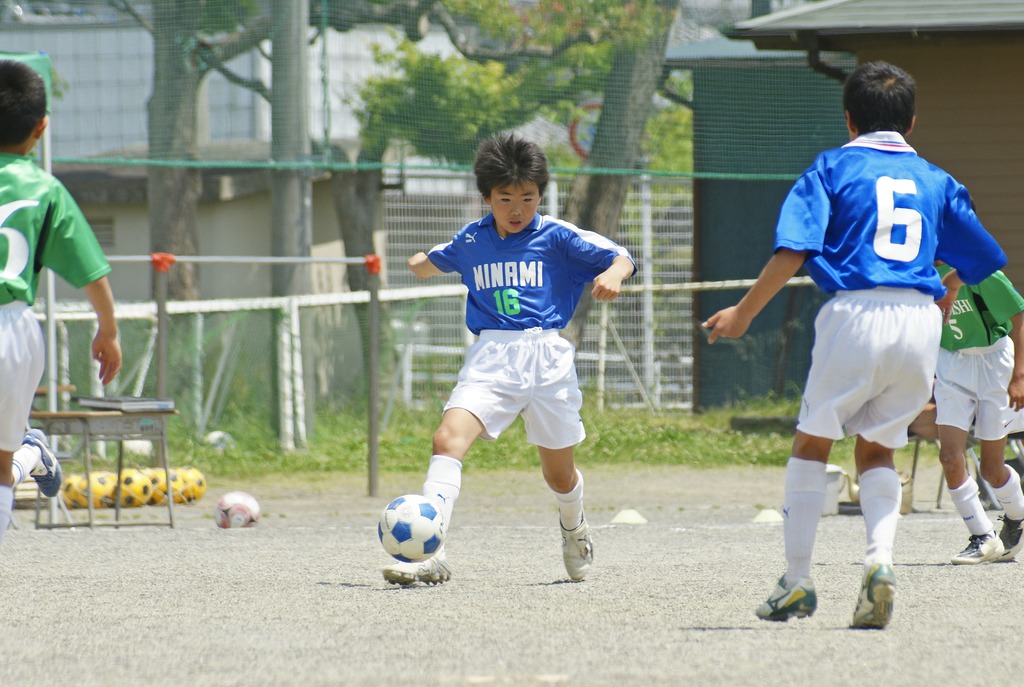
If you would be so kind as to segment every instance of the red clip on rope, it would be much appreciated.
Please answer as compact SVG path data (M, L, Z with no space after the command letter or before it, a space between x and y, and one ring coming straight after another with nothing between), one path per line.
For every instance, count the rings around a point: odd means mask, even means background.
M170 268L176 261L176 256L170 253L161 253L151 253L150 257L154 269L159 272L168 272Z
M369 274L379 274L381 270L381 259L379 255L373 254L369 254L365 256L365 262L366 268Z

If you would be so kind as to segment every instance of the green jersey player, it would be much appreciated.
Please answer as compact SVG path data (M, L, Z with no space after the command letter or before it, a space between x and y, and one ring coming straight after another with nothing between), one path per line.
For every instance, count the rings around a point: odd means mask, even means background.
M92 231L76 203L58 180L38 167L30 156L48 124L45 84L40 76L25 64L11 60L0 60L0 380L0 508L0 542L10 523L13 504L13 487L32 474L44 495L54 497L61 486L60 464L48 448L45 436L36 429L26 433L32 402L45 366L45 350L41 328L32 311L42 267L49 267L75 287L83 289L98 317L99 327L92 344L92 356L99 362L101 382L108 384L120 370L122 359L111 289L106 276L111 270Z
M969 530L970 538L966 548L951 559L953 565L1012 560L1024 545L1021 535L1024 521L1024 498L1019 475L1004 460L1008 432L1021 430L1021 409L1024 405L1024 300L1004 274L998 271L975 286L965 285L951 267L939 264L938 268L948 289L947 296L938 303L947 316L943 328L935 381L936 420L940 445L940 459L951 498ZM1004 511L1001 533L997 536L980 500L978 483L966 470L964 455L971 426L980 444L982 477L991 485Z

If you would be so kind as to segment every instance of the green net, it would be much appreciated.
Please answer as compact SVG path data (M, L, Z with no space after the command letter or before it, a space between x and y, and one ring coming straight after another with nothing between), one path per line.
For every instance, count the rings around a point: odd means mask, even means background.
M777 207L790 183L820 150L845 142L840 81L811 69L802 53L760 51L722 35L756 5L778 10L795 2L620 0L448 0L437 2L386 0L151 0L71 0L45 15L27 4L18 18L0 10L0 37L6 50L48 55L54 91L50 144L55 172L76 196L109 254L144 255L153 250L208 255L384 255L383 288L414 287L405 259L450 237L461 225L485 213L468 172L477 143L488 134L512 129L543 145L558 180L545 209L626 244L644 269L631 282L642 287L603 312L587 311L579 361L583 383L598 385L608 402L697 409L763 393L785 393L800 385L806 369L816 293L803 287L772 304L741 344L708 348L697 325L716 308L736 301L742 291L656 291L661 286L754 277L770 253ZM276 313L260 311L240 315L174 316L170 390L198 429L234 412L276 421ZM437 403L448 391L465 342L458 297L396 302L386 315L385 383L393 403ZM245 298L364 289L367 276L362 268L324 267L285 273L268 267L178 265L170 272L171 299ZM349 402L361 394L365 316L356 306L328 306L302 315L310 404ZM152 299L152 275L147 265L117 265L113 281L120 302ZM124 327L129 357L142 359L151 344L150 324ZM75 352L69 373L87 387L87 354ZM847 71L855 64L850 55L824 54L828 66ZM134 387L151 394L154 371L148 367ZM604 207L609 197L624 197L622 205ZM74 295L60 284L57 299Z

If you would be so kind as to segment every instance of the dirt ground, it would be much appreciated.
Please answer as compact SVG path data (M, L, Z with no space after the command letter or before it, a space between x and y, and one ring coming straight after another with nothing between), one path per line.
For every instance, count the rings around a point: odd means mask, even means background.
M897 600L894 621L884 632L847 629L859 586L865 542L862 517L843 515L822 518L812 573L818 588L819 610L812 618L786 623L763 623L753 614L785 567L781 524L757 518L780 507L783 468L584 467L587 510L595 538L595 566L585 582L569 583L561 559L555 505L538 472L467 472L446 547L454 578L444 586L399 588L385 583L379 569L391 561L376 539L376 517L390 497L419 490L422 474L382 475L379 496L368 496L366 475L329 475L313 480L272 479L213 485L201 502L176 509L177 526L33 529L29 511L17 511L21 529L9 531L0 551L0 637L0 684L101 686L242 685L758 685L979 685L1024 670L1024 660L1013 642L1024 630L1020 564L950 566L948 558L966 543L966 529L946 500L936 508L937 466L919 472L913 511L901 519L896 543ZM234 488L249 491L262 503L263 519L251 530L218 530L211 514L218 495ZM134 522L159 522L166 512L151 506L125 515ZM636 511L644 522L619 520L625 511Z

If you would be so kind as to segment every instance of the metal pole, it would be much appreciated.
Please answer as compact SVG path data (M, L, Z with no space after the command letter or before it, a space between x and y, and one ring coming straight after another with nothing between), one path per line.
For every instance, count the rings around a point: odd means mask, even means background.
M379 255L367 256L369 302L368 311L368 461L369 482L368 487L369 496L377 497L379 489L379 415L378 411L379 395L380 308L379 291L380 281L379 277L380 265Z
M47 298L45 303L46 321L46 340L47 396L47 407L51 412L58 410L58 401L57 392L58 386L57 353L57 328L55 316L56 282L53 270L47 269L46 274ZM51 128L44 129L41 148L42 166L47 173L52 173L52 165ZM51 499L51 512L56 508L56 502Z
M157 342L157 381L156 390L157 398L167 398L168 343L168 316L166 306L168 294L168 274L164 272L157 272L157 292L156 296L158 333Z
M646 288L642 296L644 341L643 348L644 386L648 395L653 397L655 406L660 408L660 397L656 394L658 385L656 376L655 355L654 297L652 291ZM653 268L653 228L651 175L641 175L641 238L643 259L641 263L642 280L645 287L651 287L654 283Z
M169 320L167 309L168 287L168 273L172 264L177 260L175 255L167 253L154 253L149 256L153 267L156 272L155 287L155 292L157 315L157 379L156 390L157 398L167 398L168 348Z

